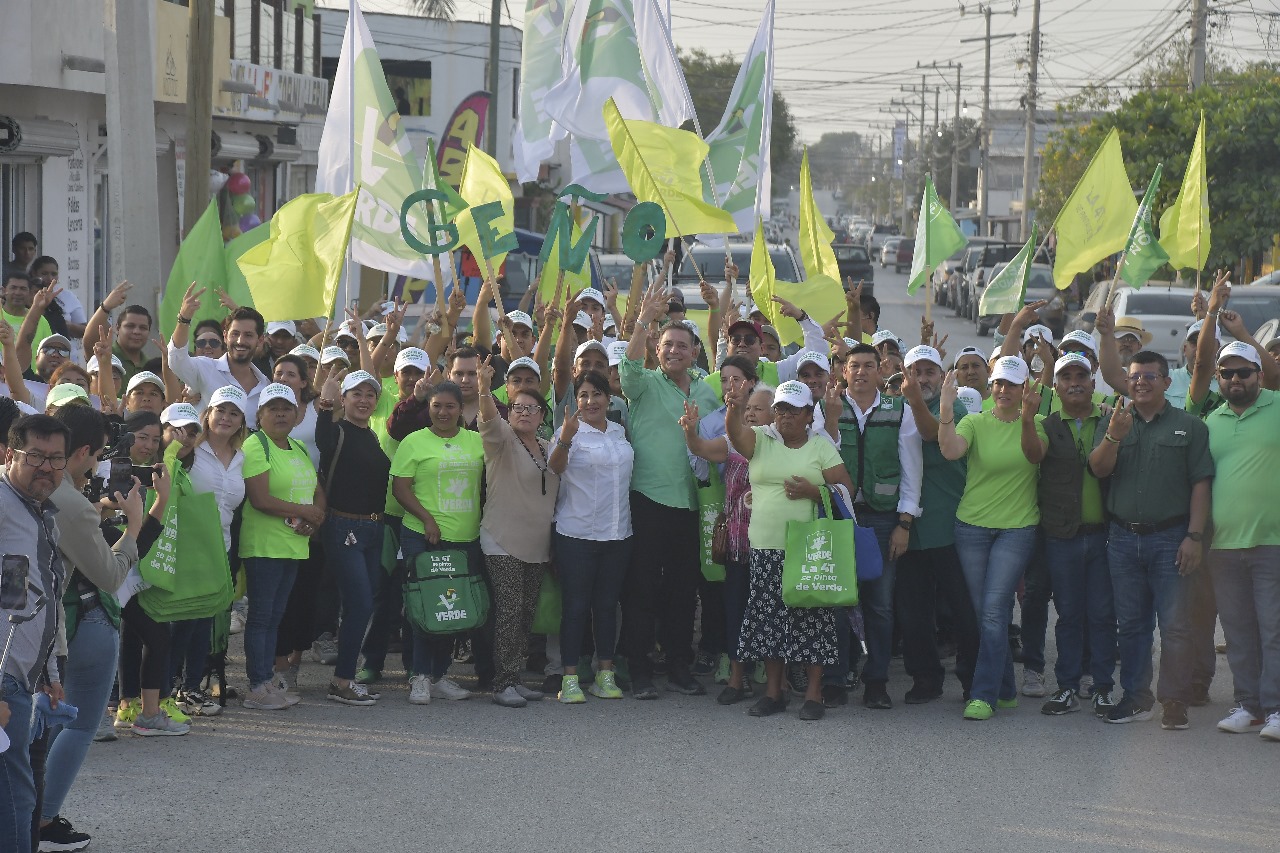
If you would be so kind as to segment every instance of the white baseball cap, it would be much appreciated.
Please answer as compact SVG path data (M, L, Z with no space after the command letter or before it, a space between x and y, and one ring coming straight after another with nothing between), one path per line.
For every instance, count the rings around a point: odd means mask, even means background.
M983 400L980 393L977 390L967 386L962 386L957 389L957 394L956 399L964 406L967 413L972 414L980 413L982 409Z
M1054 368L1054 373L1055 377L1063 370L1068 367L1073 365L1083 368L1087 374L1092 375L1093 368L1091 363L1088 358L1079 353L1069 352L1060 356L1055 363Z
M76 400L89 404L90 400L88 393L80 386L70 382L64 382L51 388L47 395L45 403L46 410L50 408L57 408ZM35 410L27 413L36 413Z
M52 343L61 343L66 349L71 350L72 346L69 340L66 336L59 334L53 334L40 341L37 349L41 350L46 346Z
M966 356L974 355L981 359L984 363L988 360L986 354L976 346L965 346L960 349L953 358L953 369L957 366L960 359Z
M876 332L872 337L871 345L878 348L882 343L890 342L894 344L900 351L902 342L891 330L883 329Z
M98 361L96 356L91 356L86 363L86 372L92 375L99 372ZM124 369L121 359L113 354L111 357L111 363L113 370L117 370L123 373Z
M842 342L851 349L859 344L861 342L852 338L844 337Z
M1066 334L1060 343L1060 348L1065 346L1070 343L1074 343L1086 348L1096 357L1097 355L1097 346L1092 334L1083 330L1075 330Z
M615 341L606 347L608 358L608 362L611 367L619 365L621 361L625 358L628 347L628 341Z
M358 341L356 335L344 327L338 331L334 338L335 341L344 337Z
M573 321L573 325L589 330L592 326L592 318L585 311L579 311L574 320Z
M1202 329L1204 325L1204 320L1197 320L1188 327L1185 333L1184 340L1189 341L1193 336L1197 335Z
M924 345L920 345L910 349L906 354L903 361L905 367L909 367L919 361L928 361L942 367L942 357L936 349L930 346Z
M192 404L183 402L169 405L161 413L162 424L182 427L190 425L200 426L199 414Z
M805 363L811 363L816 365L826 372L830 372L830 360L826 354L813 350L807 350L801 353L796 365L797 372Z
M315 347L309 344L300 344L292 349L289 354L310 359L319 363L321 355L320 351Z
M384 337L388 331L388 326L384 323L377 323L367 332L367 337L371 339ZM406 343L408 340L408 332L402 327L397 330L396 339L398 343Z
M320 362L322 365L331 363L337 360L341 360L350 364L349 359L346 353L339 347L335 345L325 347L321 355Z
M426 373L430 371L430 362L428 354L422 349L415 347L409 347L402 350L398 353L394 363L394 372L398 373L406 367L413 367Z
M297 407L297 400L293 390L288 386L281 383L271 383L262 390L259 397L258 408L260 410L270 402L279 399L284 400Z
M608 359L608 352L604 345L599 341L593 339L584 342L576 348L574 356L575 361L581 357L585 353L590 350L597 350Z
M1241 341L1234 341L1222 347L1218 354L1217 361L1218 366L1227 358L1236 357L1243 358L1258 367L1262 366L1259 354L1252 346Z
M679 322L684 327L691 331L697 341L700 343L702 339L702 334L696 322L687 318Z
M1019 356L1003 356L997 360L992 370L990 380L993 384L996 380L1003 380L1017 384L1023 384L1028 380L1029 370L1027 363Z
M539 379L541 378L541 370L537 362L529 356L524 356L514 360L508 365L507 372L508 376L514 369L523 368L532 370Z
M1054 337L1051 330L1046 326L1042 324L1034 324L1026 329L1023 333L1021 341L1024 345L1034 337L1038 336L1050 344L1054 344Z
M243 414L246 410L247 402L247 395L240 387L233 385L229 385L218 388L211 396L208 407L212 408L225 403L235 405Z
M605 300L601 291L593 287L589 287L582 290L577 297L578 302L589 299L594 301L603 307L605 304Z
M363 384L370 384L374 389L376 394L380 394L383 389L381 382L367 371L361 370L357 370L348 374L344 379L341 385L341 392L345 394L350 391Z
M786 404L798 408L810 407L814 405L813 396L807 385L795 380L789 380L782 383L774 390L773 405Z
M531 316L526 312L518 310L514 310L506 313L507 318L511 321L514 326L522 325L532 330L534 326Z
M274 335L278 332L286 332L292 337L296 337L297 333L296 324L292 321L273 321L266 324L266 332L268 336Z
M126 394L130 393L143 384L148 383L155 385L160 389L163 395L165 389L164 382L159 376L149 371L141 371L133 376L128 382L126 390Z

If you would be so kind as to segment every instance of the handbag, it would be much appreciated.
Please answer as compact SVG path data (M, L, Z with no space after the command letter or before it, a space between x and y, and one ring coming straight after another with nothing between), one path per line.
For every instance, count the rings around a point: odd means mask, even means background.
M423 552L413 562L413 578L404 585L404 603L406 615L412 624L428 634L452 634L468 631L482 626L487 619L490 606L488 590L482 578L470 572L466 553L460 550Z
M716 524L724 516L725 488L713 468L710 484L697 489L699 520L699 549L701 568L704 579L710 582L721 582L725 580L724 558L716 559L713 548Z
M558 635L561 627L562 611L561 589L557 579L550 571L544 571L542 578L530 633L549 635Z
M823 487L820 491L822 500L816 508L816 517L809 521L788 521L786 531L786 544L782 577L782 599L787 606L800 608L853 606L859 602L854 544L854 524L852 520L833 518L829 491Z
M848 504L845 489L834 486L828 486L831 495L832 507L835 518L852 520L854 524L854 546L857 578L860 583L879 579L883 573L883 556L874 529L857 525L856 515Z
M727 514L722 510L717 516L712 530L711 541L711 558L714 563L726 566L728 557L728 541Z

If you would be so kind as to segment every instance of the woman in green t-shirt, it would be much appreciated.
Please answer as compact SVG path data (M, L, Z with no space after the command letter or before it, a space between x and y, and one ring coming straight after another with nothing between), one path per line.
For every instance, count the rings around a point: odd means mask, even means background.
M967 457L966 487L956 512L955 544L979 624L979 650L970 695L963 718L983 721L993 716L995 707L1016 708L1016 684L1007 631L1012 615L1014 593L1034 550L1039 514L1037 495L1038 464L1048 448L1036 393L1028 391L1029 370L1025 361L1016 355L998 358L991 373L993 409L964 417L957 426L953 411L958 391L955 370L949 374L940 393L939 444L943 456L951 461Z
M277 632L296 576L298 563L308 557L310 536L324 523L326 515L324 496L306 447L288 436L297 422L298 402L291 387L273 382L260 392L257 417L259 432L249 438L243 447L244 455L243 469L247 501L244 507L238 554L244 561L250 609L244 633L246 664L251 691L242 704L248 709L281 710L299 701L273 683Z
M773 396L774 423L770 426L747 427L743 419L747 389L739 387L727 394L726 427L730 443L749 463L751 521L747 532L750 543L750 591L739 636L738 660L764 660L767 677L765 696L748 710L751 716L767 716L786 710L782 685L785 661L805 664L809 682L800 718L815 721L826 713L821 698L823 666L839 662L835 608L795 608L787 606L782 599L782 577L788 521L810 521L814 516L812 502L820 502L824 484L842 484L853 493L848 473L834 445L823 436L812 434L813 394L805 384L793 380L780 384Z
M411 569L416 558L426 551L462 551L465 555L470 573L483 573L483 557L479 544L481 509L481 486L484 469L483 441L479 433L462 428L462 390L453 382L443 382L432 388L427 404L431 421L429 427L409 434L399 446L392 462L393 494L406 511L400 543L406 564ZM427 634L415 625L413 629L413 674L410 679L410 703L428 705L432 698L467 699L471 694L446 676L452 660L453 637Z

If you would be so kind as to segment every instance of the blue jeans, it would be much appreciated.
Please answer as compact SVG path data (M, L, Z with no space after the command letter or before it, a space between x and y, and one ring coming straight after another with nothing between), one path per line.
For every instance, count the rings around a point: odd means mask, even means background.
M252 690L273 678L277 631L284 613L297 572L297 559L249 557L244 559L245 565L247 590L250 605L244 635L247 674Z
M1176 563L1177 551L1187 532L1185 525L1150 534L1133 534L1112 523L1109 529L1108 554L1118 628L1118 647L1120 662L1120 683L1125 695L1144 708L1150 708L1155 700L1187 702L1190 697L1190 655L1189 590L1193 580L1180 575ZM1161 636L1161 656L1157 696L1152 695L1152 650L1157 617Z
M1057 650L1055 673L1058 689L1078 689L1083 672L1087 630L1090 672L1095 690L1110 691L1113 686L1117 651L1117 631L1110 572L1107 559L1107 536L1105 531L1079 534L1069 540L1045 536L1045 546L1057 619L1055 630Z
M341 601L342 615L337 638L338 654L334 675L338 680L354 679L361 646L374 611L374 597L383 574L381 561L384 538L384 527L381 521L347 519L330 514L322 530L322 538L327 564L337 584Z
M561 585L562 613L560 636L561 659L569 666L578 666L588 616L594 628L595 652L598 660L614 660L617 635L617 609L622 587L631 559L632 539L603 541L574 538L555 533L554 538L554 562Z
M51 820L58 815L83 763L106 709L115 677L119 643L119 632L99 606L84 614L68 647L68 660L62 676L66 702L80 709L73 722L55 732L47 753L42 819Z
M435 635L426 633L414 625L412 629L413 639L413 675L428 675L433 682L447 676L452 660L454 635ZM417 556L427 551L444 550L461 550L466 552L470 571L477 573L483 572L483 556L478 546L478 540L468 543L455 543L442 540L435 545L429 544L423 534L404 527L401 534L401 549L404 555L408 576L413 577L413 564Z
M882 576L878 580L859 583L859 596L864 618L867 651L862 676L863 683L887 683L893 637L894 593L897 564L889 559L890 538L898 523L898 512L864 512L857 516L858 525L872 528L875 532L884 565ZM824 667L823 684L843 686L850 670L852 634L848 618L842 610L835 619L840 661L837 665Z
M394 571L389 574L384 570L380 576L375 599L375 609L362 649L365 667L381 672L384 668L391 635L397 624L401 629L401 657L405 673L412 673L412 653L411 628L403 612L403 588L406 578L406 569L404 560L397 559ZM384 516L384 524L391 533L398 549L402 535L403 518L395 516Z
M0 682L0 697L7 703L10 710L10 721L4 728L11 745L0 757L0 837L5 850L24 851L32 849L32 831L33 815L36 805L36 790L30 757L31 727L33 695L13 676L5 674Z
M178 675L182 676L181 690L195 690L199 688L210 649L213 618L209 618L177 621L169 624L171 639L169 653L168 685L177 685Z
M972 698L994 705L997 700L1015 698L1016 689L1012 659L1008 639L1008 626L1011 620L1015 591L1035 548L1036 526L1006 529L979 527L956 520L955 543L978 623L979 646L971 693Z

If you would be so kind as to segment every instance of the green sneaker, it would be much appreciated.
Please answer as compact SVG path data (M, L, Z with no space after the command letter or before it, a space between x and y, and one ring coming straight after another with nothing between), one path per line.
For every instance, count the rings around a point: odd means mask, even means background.
M984 701L975 699L967 703L963 716L964 720L982 721L990 719L994 716L994 710L990 704Z
M753 682L759 685L763 685L767 683L767 674L764 662L757 662L752 678Z
M585 703L585 696L579 685L579 680L577 675L566 675L563 676L561 688L558 696L559 700L562 704L578 704Z
M714 682L717 684L727 684L730 678L731 672L729 656L726 654L720 654L714 676Z
M996 705L997 708L1002 709L1013 709L1018 707L1018 701L1016 696L1008 699L998 699Z
M124 699L120 700L113 725L114 728L121 729L131 729L139 714L141 705L141 698L135 699Z
M183 712L173 697L169 696L159 702L159 707L173 722L181 724L189 724L191 717Z
M584 656L579 659L577 666L579 684L592 684L595 678L595 673L593 669L593 659L589 656Z
M379 682L382 676L381 671L367 668L362 668L358 671L354 680L358 683L363 684L371 684Z
M608 670L601 670L596 675L594 682L587 691L592 695L604 699L622 699L624 695L622 690L616 685L613 672Z

